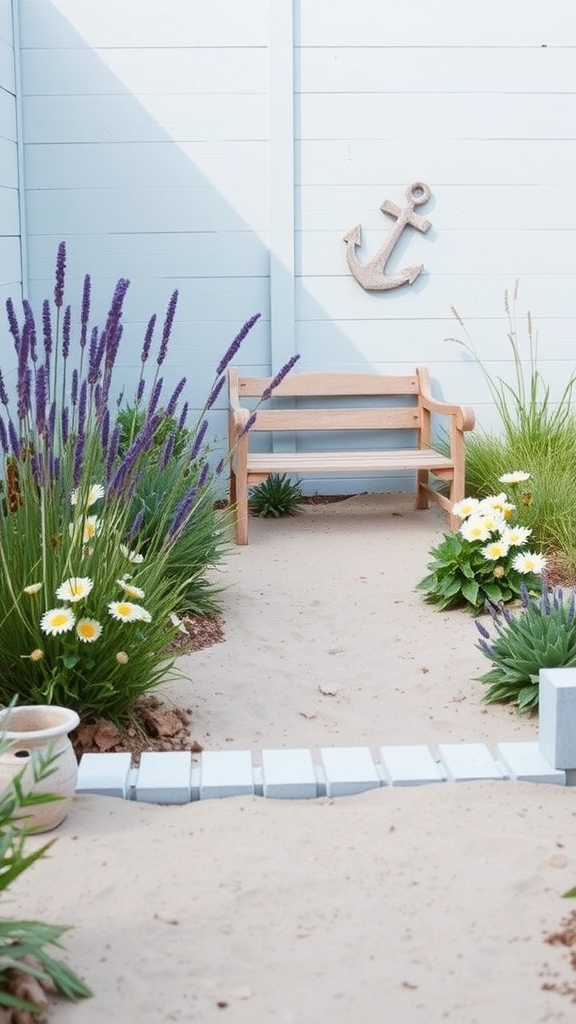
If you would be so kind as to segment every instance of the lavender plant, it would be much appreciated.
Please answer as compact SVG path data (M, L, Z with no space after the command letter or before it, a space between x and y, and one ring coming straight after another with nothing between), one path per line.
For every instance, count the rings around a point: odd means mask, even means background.
M172 616L189 581L167 571L174 549L202 503L212 500L214 479L223 471L224 459L213 471L208 462L197 463L208 426L207 415L223 386L226 367L259 317L254 316L244 325L217 366L215 379L185 455L173 462L176 431L186 429L187 403L181 403L187 381L184 377L166 398L162 374L177 306L178 292L171 295L157 344L155 315L148 321L141 352L141 370L132 403L139 416L127 446L120 448L121 429L112 410L118 401L114 373L123 331L122 317L129 281L118 280L103 328L90 324L91 279L85 276L78 324L65 300L65 243L58 248L53 303L45 299L39 324L25 299L20 319L11 300L7 302L8 324L16 355L17 373L15 402L11 402L0 370L0 702L7 703L15 693L21 703L57 703L76 709L81 716L103 716L122 723L141 694L158 685L171 667ZM145 531L146 510L133 505L157 439L162 438L159 465L177 469L165 477L169 485L156 495L154 529ZM146 381L147 365L154 359L153 380Z
M503 702L515 704L520 712L531 712L537 710L539 695L539 672L541 668L572 667L576 665L576 590L565 593L558 587L550 589L543 577L539 596L531 597L525 585L521 588L522 607L517 614L504 605L488 605L495 635L491 635L483 623L476 619L476 625L479 635L477 646L492 664L492 668L478 679L488 687L485 697L487 703Z

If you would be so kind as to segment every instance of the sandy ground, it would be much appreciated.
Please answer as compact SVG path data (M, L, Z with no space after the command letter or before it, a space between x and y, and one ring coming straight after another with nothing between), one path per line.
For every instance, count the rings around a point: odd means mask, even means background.
M95 997L73 1006L59 1001L49 1017L56 1024L118 1021L295 1024L370 1024L374 1021L473 1024L533 1024L576 1021L576 972L569 959L576 948L546 942L576 908L562 893L576 884L576 789L505 782L381 789L350 798L293 801L240 798L204 801L180 807L162 807L87 796L76 798L49 854L15 884L3 901L3 914L72 924L64 956L94 989ZM439 613L413 591L444 525L438 512L414 512L409 496L359 496L331 506L310 506L295 520L251 521L251 545L232 552L220 580L225 587L225 642L180 659L181 678L164 687L167 698L194 708L193 735L206 749L251 749L256 764L263 748L333 746L368 745L376 759L380 745L400 743L488 742L536 738L538 722L482 703L483 687L473 680L488 664L475 647L474 621L464 612Z

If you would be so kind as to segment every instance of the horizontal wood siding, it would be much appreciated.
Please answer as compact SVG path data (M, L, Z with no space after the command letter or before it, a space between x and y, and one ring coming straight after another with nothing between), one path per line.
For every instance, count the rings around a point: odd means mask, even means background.
M296 291L297 346L304 354L304 369L357 370L364 361L379 372L400 372L422 362L430 366L436 390L447 400L473 405L482 424L497 425L489 389L472 357L450 337L474 345L490 373L515 383L503 298L519 281L516 312L527 355L526 313L529 309L540 334L540 363L543 376L558 399L574 366L573 344L576 310L574 244L576 236L576 91L573 70L576 59L576 16L572 5L562 0L500 3L488 0L473 11L456 0L437 2L392 0L379 8L368 0L351 5L344 0L317 0L298 3L297 95L296 100L297 153L296 252L299 278ZM393 222L379 210L384 198L403 206L405 187L417 180L429 183L433 197L418 212L433 222L426 235L406 229L390 261L389 272L411 263L425 265L415 285L381 293L365 292L348 272L343 235L357 224L362 225L362 261L378 250ZM465 327L451 313L452 306L461 314Z
M244 321L259 311L261 319L246 341L247 357L258 371L269 371L269 185L268 0L195 0L193 6L182 0L117 0L95 4L90 0L21 0L30 291L36 306L51 292L55 254L60 239L67 241L69 297L78 315L83 275L90 272L94 288L94 318L103 318L117 278L128 277L131 283L125 306L125 331L119 361L119 384L130 386L140 368L140 350L148 318L156 311L161 319L173 289L179 289L179 302L165 374L165 389L187 376L187 397L192 409L200 409L212 384L215 366ZM214 433L225 436L223 401L214 418Z
M4 308L7 297L19 299L21 292L21 266L20 225L18 195L18 168L16 108L15 56L14 51L11 0L0 0L0 290L1 305L0 321L2 336L7 335L7 329L4 325ZM5 376L9 376L8 365L5 358L3 366ZM9 357L12 345L7 350Z
M481 425L497 425L491 395L478 366L457 339L473 345L491 373L515 383L504 300L519 279L516 311L523 340L528 310L539 332L541 374L557 398L574 367L576 238L576 11L572 0L487 0L473 6L453 0L218 0L20 0L28 257L31 297L36 307L51 290L54 258L59 240L67 241L69 282L76 309L84 272L94 275L96 313L101 315L118 276L131 278L122 361L127 380L139 365L140 343L150 313L162 313L174 287L180 292L170 370L174 379L187 375L190 405L200 408L219 357L243 321L257 311L263 315L237 355L243 374L266 375L294 350L302 353L298 369L410 374L416 365L429 365L437 396L474 407ZM364 291L348 272L343 235L357 224L363 229L359 259L369 260L382 244L393 221L379 210L385 198L402 206L407 186L418 179L430 185L432 198L419 212L433 223L426 235L407 228L390 258L389 273L412 263L425 266L414 285L380 293ZM5 234L18 236L17 174L8 0L0 0L0 218ZM223 439L226 426L223 397L213 417L213 432ZM321 489L354 489L354 482L321 479ZM0 248L0 266L14 259L14 247Z

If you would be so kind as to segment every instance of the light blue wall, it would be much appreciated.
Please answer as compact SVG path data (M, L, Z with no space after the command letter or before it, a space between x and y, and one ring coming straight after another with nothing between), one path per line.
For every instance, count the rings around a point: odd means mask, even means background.
M439 395L473 405L485 426L495 421L489 393L479 371L447 337L463 334L450 309L458 309L491 372L509 378L512 366L502 300L519 277L519 328L528 309L540 332L541 371L557 394L574 367L576 195L576 96L573 71L576 55L576 19L572 0L485 0L473 7L453 0L250 0L19 0L23 94L28 276L35 306L51 291L54 256L59 240L67 240L71 300L77 307L83 273L93 274L97 306L102 310L118 276L130 277L123 361L126 381L135 375L144 325L152 311L162 312L174 287L181 293L171 359L174 378L187 374L192 405L201 405L218 358L243 321L257 311L263 315L237 359L246 369L268 373L295 350L302 353L302 368L370 369L397 372L428 364ZM387 292L364 292L347 270L343 234L359 222L363 231L362 259L369 259L382 243L392 222L379 211L384 198L402 204L405 188L416 179L429 183L433 196L421 213L433 222L428 234L405 231L392 259L394 267L423 262L425 269L414 285ZM226 430L223 401L212 422L219 438Z
M18 162L15 70L12 13L10 0L0 0L0 301L3 310L6 298L12 294L18 299L21 295L21 260L18 179Z

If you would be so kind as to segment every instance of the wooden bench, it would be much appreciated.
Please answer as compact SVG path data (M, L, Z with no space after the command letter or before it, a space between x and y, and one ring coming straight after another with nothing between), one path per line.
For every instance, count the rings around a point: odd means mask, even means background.
M257 406L272 377L240 376L236 367L228 370L229 400L230 501L236 510L236 544L248 544L248 501L250 488L264 481L272 474L337 474L386 473L413 470L416 474L415 508L428 508L430 497L447 512L450 528L455 530L461 521L451 514L452 505L464 497L465 477L465 453L464 432L474 427L474 412L470 409L436 400L431 395L428 369L418 368L413 375L396 376L356 373L318 372L289 373L273 393L272 400ZM306 433L308 445L313 431L372 431L371 445L381 430L390 431L412 431L410 447L366 447L361 450L303 449L299 436L300 449L295 451L253 451L251 441L256 432L287 432ZM431 445L431 417L433 413L446 417L449 455L439 454ZM448 494L441 494L430 485L430 473L448 486ZM255 407L257 411L254 424L246 431L246 424ZM388 443L396 439L389 432Z

